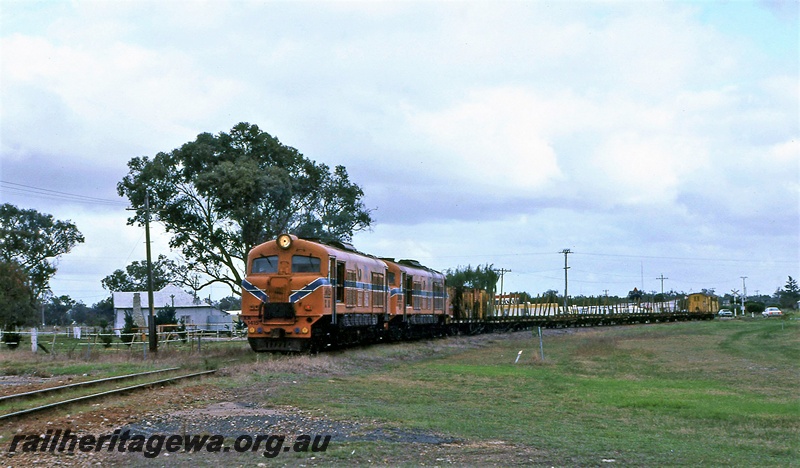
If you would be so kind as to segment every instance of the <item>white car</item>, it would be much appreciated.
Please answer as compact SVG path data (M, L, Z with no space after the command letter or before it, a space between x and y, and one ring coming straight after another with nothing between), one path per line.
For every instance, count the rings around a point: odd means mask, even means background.
M775 307L768 307L762 312L762 316L766 317L775 316L783 316L782 312L779 308Z
M733 312L727 309L721 309L720 311L719 309L718 316L721 317L731 317L733 316Z

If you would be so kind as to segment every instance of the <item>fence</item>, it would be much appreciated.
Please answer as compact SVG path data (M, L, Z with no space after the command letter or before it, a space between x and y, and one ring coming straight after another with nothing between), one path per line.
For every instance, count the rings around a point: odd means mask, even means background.
M86 347L87 357L93 347L113 348L121 345L128 346L132 350L137 349L141 346L146 354L149 342L149 334L147 329L135 328L133 333L123 333L118 329L97 332L96 328L88 327L69 327L63 330L57 328L50 331L41 331L33 328L28 331L0 332L0 342L4 342L9 348L17 348L26 337L30 343L32 352L54 353L57 345L73 349L77 346ZM169 347L170 343L190 344L192 351L196 343L199 352L202 342L220 342L241 341L245 340L244 334L236 331L211 331L200 329L177 330L177 325L159 325L157 333L159 345L163 344Z

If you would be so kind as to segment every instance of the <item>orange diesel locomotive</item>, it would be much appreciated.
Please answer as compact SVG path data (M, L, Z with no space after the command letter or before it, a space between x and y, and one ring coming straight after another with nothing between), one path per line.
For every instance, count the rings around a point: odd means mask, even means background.
M361 253L346 244L303 239L283 233L276 240L267 242L253 248L248 255L246 277L242 282L242 319L247 327L249 345L256 352L277 351L296 352L389 339L399 339L445 333L447 313L444 275L421 265L414 261L381 259Z

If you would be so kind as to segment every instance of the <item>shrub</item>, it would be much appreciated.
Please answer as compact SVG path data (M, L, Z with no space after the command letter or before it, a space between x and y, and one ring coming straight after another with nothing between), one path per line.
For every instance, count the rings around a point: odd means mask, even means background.
M107 348L111 346L113 338L111 332L108 328L108 322L105 320L100 320L100 324L101 328L100 333L100 339L103 344L103 346Z
M120 340L129 346L131 345L134 338L134 329L135 323L131 312L126 311L124 315L124 323L121 332Z
M21 339L21 335L19 333L12 331L8 332L3 332L3 341L9 349L14 349L18 347Z

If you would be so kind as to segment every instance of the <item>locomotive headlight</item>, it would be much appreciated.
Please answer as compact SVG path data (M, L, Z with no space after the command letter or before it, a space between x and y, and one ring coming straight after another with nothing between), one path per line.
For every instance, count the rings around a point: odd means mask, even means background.
M277 239L277 243L279 247L285 250L290 248L292 244L292 239L290 235L288 234L280 234Z

